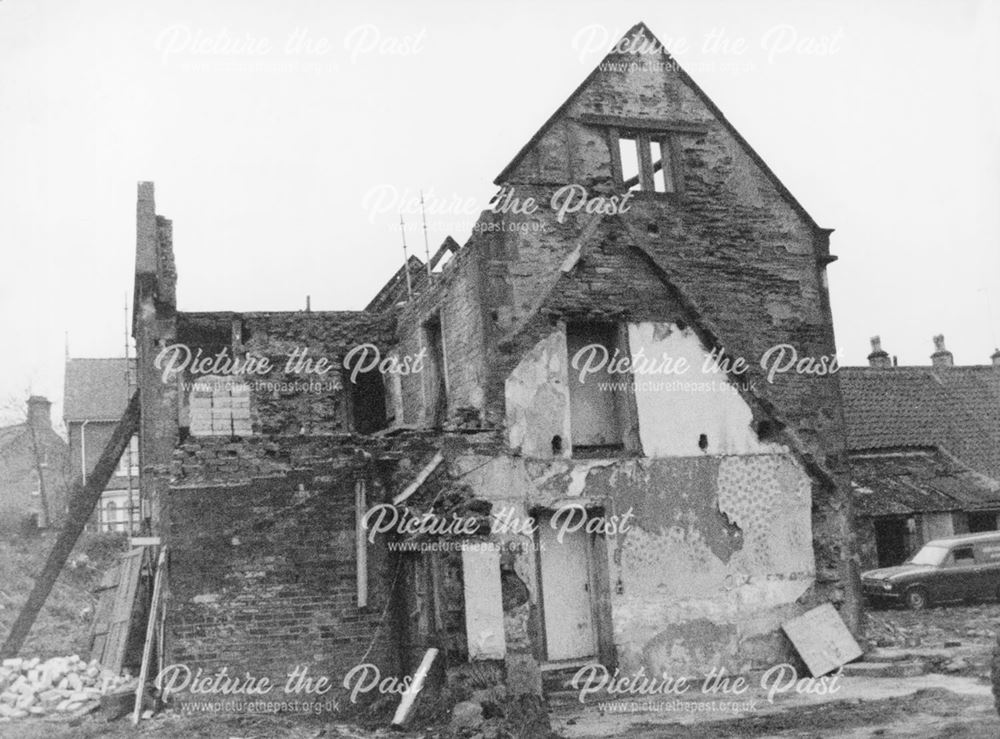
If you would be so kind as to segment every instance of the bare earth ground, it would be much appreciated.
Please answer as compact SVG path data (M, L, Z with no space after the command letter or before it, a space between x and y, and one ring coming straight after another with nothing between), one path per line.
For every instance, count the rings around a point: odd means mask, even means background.
M731 714L692 710L636 710L635 701L620 699L616 709L607 705L581 705L573 700L561 700L551 712L552 727L560 737L611 737L715 739L729 737L807 737L811 739L857 739L875 737L994 739L1000 736L1000 722L994 709L988 678L994 631L1000 626L1000 604L992 603L983 605L933 608L919 614L900 610L869 612L868 635L879 646L870 659L920 659L928 672L910 677L843 676L841 689L833 696L780 695L771 705L763 695L752 710ZM344 724L333 724L316 719L296 720L271 716L238 716L228 717L184 716L169 712L132 727L127 718L110 723L94 715L71 724L40 719L0 723L0 737L32 739L156 737L390 737L448 737L445 727L405 733L381 729L360 729ZM511 736L488 728L485 732L464 734L483 739Z
M77 654L86 657L89 649L89 636L96 598L92 591L98 584L104 571L114 562L117 554L127 548L127 541L123 535L86 533L80 538L37 619L21 651L22 656L44 658ZM24 603L55 541L56 531L49 531L30 537L0 533L0 640L5 637Z

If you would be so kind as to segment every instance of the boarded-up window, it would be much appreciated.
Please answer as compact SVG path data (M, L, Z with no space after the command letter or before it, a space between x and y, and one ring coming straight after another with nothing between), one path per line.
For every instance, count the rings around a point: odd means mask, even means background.
M247 436L251 435L249 396L249 386L245 383L223 377L205 377L195 381L190 397L190 433L195 436Z

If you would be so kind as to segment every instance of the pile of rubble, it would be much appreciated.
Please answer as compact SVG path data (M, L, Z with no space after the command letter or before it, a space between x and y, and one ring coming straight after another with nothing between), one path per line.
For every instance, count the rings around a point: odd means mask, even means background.
M0 664L0 720L55 714L82 715L97 708L103 695L124 690L136 684L135 678L123 677L102 669L97 661L87 663L76 655L68 657L56 657L43 661L36 657L29 659L16 658L3 660Z

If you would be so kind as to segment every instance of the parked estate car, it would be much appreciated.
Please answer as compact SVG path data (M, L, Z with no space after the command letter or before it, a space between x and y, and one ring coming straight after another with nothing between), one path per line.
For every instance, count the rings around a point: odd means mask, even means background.
M876 604L890 602L902 603L914 610L922 609L932 603L1000 598L1000 531L947 537L930 541L902 565L866 571L861 576L863 593L866 599Z

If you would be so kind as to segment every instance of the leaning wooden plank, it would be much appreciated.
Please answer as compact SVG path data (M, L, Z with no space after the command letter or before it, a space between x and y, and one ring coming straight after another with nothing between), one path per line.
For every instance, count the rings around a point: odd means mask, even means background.
M424 467L413 481L399 494L393 498L393 504L397 505L404 501L414 494L440 464L444 459L442 453L438 451L428 464Z
M28 597L0 650L0 658L9 658L17 655L79 537L130 441L139 429L139 417L140 409L138 392L135 392L93 470L84 484L78 477L74 482L70 495L68 516Z
M432 664L439 650L435 648L429 648L425 654L414 676L413 682L409 688L403 692L400 703L392 720L392 724L398 726L404 724L408 718L413 705L423 685Z
M160 550L154 581L152 597L150 604L144 647L136 692L135 706L132 717L132 725L137 725L139 721L145 684L148 676L154 638L157 632L158 619L157 615L159 607L166 560L166 546Z
M129 552L123 557L122 574L116 594L105 654L102 666L116 674L120 673L124 665L129 635L131 627L142 567L144 549L136 549Z

